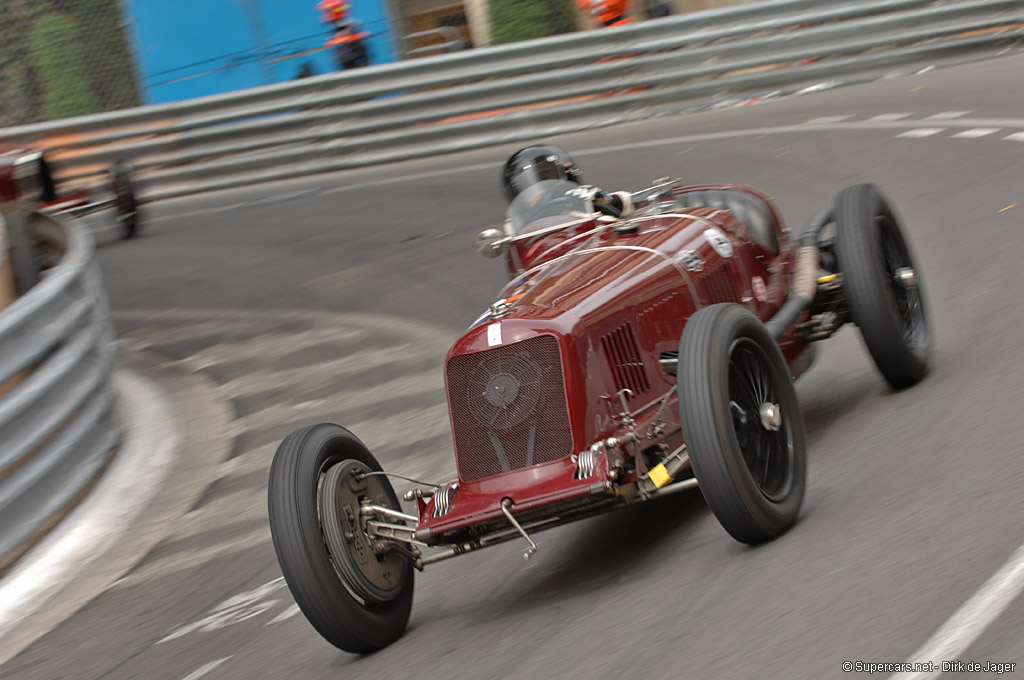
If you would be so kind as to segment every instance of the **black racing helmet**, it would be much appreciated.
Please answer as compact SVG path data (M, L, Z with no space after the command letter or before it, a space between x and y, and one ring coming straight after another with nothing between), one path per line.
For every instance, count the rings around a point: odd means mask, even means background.
M528 187L545 180L566 180L582 184L581 171L569 155L557 147L547 146L532 146L520 150L509 157L502 170L502 185L507 201L511 202L519 193Z

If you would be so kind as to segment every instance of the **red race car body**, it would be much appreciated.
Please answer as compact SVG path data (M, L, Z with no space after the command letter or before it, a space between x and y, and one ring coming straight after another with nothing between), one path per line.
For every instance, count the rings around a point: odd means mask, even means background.
M342 649L359 653L387 646L402 634L411 608L413 570L507 540L526 541L525 558L536 553L535 532L608 510L697 486L727 533L745 544L772 540L796 523L806 487L805 436L793 382L812 362L816 342L829 337L848 321L856 322L881 374L895 389L914 385L926 375L930 345L919 274L895 214L877 188L865 184L844 189L793 241L770 200L751 188L734 185L681 186L668 180L612 203L596 189L563 179L543 179L515 194L503 228L482 231L476 245L486 256L503 257L511 280L488 310L451 346L444 367L458 478L444 483L415 482L404 498L416 502L416 515L404 511L387 478L406 478L386 472L355 434L337 425L323 424L298 429L281 443L270 471L269 516L276 552L286 580L302 612L324 637Z

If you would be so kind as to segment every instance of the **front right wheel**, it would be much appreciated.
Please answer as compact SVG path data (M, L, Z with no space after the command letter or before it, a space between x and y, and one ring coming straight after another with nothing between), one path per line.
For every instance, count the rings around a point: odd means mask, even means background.
M754 544L775 538L796 522L806 488L806 459L804 425L790 374L781 352L762 322L750 312L737 304L716 304L698 310L686 323L680 342L677 374L679 406L683 435L698 485L708 505L727 532L740 542Z
M275 455L270 470L268 508L273 544L287 585L304 616L325 639L342 650L357 653L371 652L387 646L404 632L410 613L413 591L413 567L410 559L396 550L378 552L361 519L361 506L364 501L400 511L397 497L385 476L366 474L381 471L380 465L357 437L344 428L331 424L320 424L300 429L285 438Z

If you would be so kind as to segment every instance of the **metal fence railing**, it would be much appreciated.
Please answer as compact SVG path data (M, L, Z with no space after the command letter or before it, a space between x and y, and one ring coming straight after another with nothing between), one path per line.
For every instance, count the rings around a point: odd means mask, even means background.
M768 0L604 29L422 58L178 103L1 130L1 136L47 145L60 177L67 181L90 182L116 157L130 156L139 172L145 200L156 200L190 193L423 156L601 126L666 110L679 110L711 97L766 88L786 89L902 65L991 53L1020 41L1024 31L1024 4L1019 0Z
M49 268L41 279L0 312L0 570L71 505L111 457L121 437L114 410L115 397L109 381L114 364L113 330L98 265L94 260L91 236L83 225L0 205L0 215L10 231L29 235L35 255Z

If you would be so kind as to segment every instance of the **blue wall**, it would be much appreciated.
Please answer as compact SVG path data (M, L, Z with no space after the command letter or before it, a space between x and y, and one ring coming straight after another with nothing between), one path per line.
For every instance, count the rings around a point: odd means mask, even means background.
M330 35L313 0L131 0L123 3L132 30L144 97L147 103L171 102L294 79L303 64L308 62L317 75L335 70L336 64L329 50L321 49ZM389 38L390 25L384 0L351 0L353 15L371 35L368 41L371 63L378 64L395 60Z

